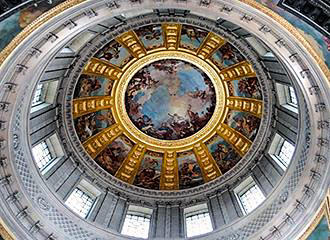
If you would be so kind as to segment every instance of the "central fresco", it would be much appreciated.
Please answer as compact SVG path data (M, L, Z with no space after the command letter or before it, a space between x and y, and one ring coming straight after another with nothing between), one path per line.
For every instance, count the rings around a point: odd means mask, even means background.
M133 77L129 83L126 92L125 101L126 109L131 120L137 128L146 134L152 137L163 140L178 140L192 135L204 127L211 117L215 108L216 98L213 85L209 77L201 70L192 64L185 61L173 59L167 59L154 62L140 69Z
M259 81L251 64L240 51L222 36L191 25L175 23L163 23L143 26L124 32L104 45L88 62L78 80L73 94L72 115L77 136L88 154L104 171L122 181L137 187L154 190L176 190L193 188L213 180L230 171L247 153L258 133L263 110L263 98Z

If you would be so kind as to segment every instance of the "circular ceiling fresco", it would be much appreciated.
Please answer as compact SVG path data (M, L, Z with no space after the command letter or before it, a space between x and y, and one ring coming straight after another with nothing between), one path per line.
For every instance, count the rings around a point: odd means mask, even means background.
M255 72L251 64L234 46L221 36L197 27L179 23L164 23L144 26L124 33L109 42L89 60L75 87L72 112L77 135L86 151L105 171L123 181L139 187L155 190L175 190L191 188L213 180L224 174L234 167L248 151L257 134L260 125L263 109L262 92Z
M215 93L213 84L208 76L196 66L182 60L172 59L164 59L152 63L144 67L135 74L127 87L125 100L126 110L131 120L137 128L147 135L158 139L173 140L181 139L192 135L204 127L211 117L215 107Z

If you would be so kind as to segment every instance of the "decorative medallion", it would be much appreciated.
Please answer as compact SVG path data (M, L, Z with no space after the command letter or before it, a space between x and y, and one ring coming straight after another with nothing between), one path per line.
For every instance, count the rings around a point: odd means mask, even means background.
M76 85L72 111L76 132L86 151L103 169L113 176L127 183L153 190L175 190L191 188L213 180L232 169L248 151L259 129L263 108L261 88L252 66L234 46L221 36L197 27L179 23L164 23L148 25L128 31L111 40L90 59Z

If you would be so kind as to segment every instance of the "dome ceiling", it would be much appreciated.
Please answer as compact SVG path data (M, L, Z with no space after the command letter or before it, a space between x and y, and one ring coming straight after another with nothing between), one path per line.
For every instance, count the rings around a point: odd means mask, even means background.
M224 174L234 167L248 151L259 129L263 108L262 92L256 74L251 65L241 53L226 39L214 33L190 25L174 23L163 23L144 26L128 31L109 42L91 58L77 82L75 87L72 114L77 135L88 154L107 172L123 181L139 187L155 190L174 190L191 188L210 181Z

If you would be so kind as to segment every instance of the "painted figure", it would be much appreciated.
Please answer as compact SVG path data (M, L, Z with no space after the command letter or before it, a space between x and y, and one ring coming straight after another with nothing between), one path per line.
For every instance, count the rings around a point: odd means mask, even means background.
M229 95L231 96L235 96L248 98L252 98L262 100L262 92L257 78L255 77L251 77L253 78L245 78L238 80L228 81L227 83L229 91Z
M216 161L218 165L220 170L223 174L230 170L231 168L235 166L237 162L241 159L240 155L236 152L230 144L223 140L220 136L216 135L209 140L206 144L215 161Z
M163 154L158 153L149 151L147 151L142 161L141 166L138 172L134 181L134 185L145 188L150 189L157 190L159 189L161 170L161 163L163 158Z
M98 96L106 96L111 94L111 92L113 85L114 81L100 76L91 76L83 74L82 74L79 79L75 89L74 97L77 98L81 97Z
M225 44L217 50L214 54L212 58L212 60L216 65L222 69L223 68L228 67L234 64L236 64L245 60L244 56L234 47L229 43L228 42Z
M193 26L188 25L184 25L182 26L181 35L181 47L187 48L191 50L195 50L199 48L199 47L202 43L205 37L207 36L208 32L204 30Z
M225 122L226 123L231 127L235 129L244 135L251 140L254 140L257 134L258 129L260 125L260 119L248 113L243 112L231 111L227 114L227 118Z
M180 189L184 189L194 187L200 185L204 183L202 176L201 170L196 160L194 153L192 151L188 151L190 152L179 153L177 157L179 169L179 183Z
M106 170L111 174L113 175L117 172L124 160L127 156L133 145L126 137L122 136L121 136L116 139L109 145L107 147L104 151L97 156L96 161L98 163Z
M163 44L163 42L162 29L160 24L152 24L154 25L149 25L141 27L142 28L135 29L135 32L141 41L144 45L147 50L151 50L155 48L161 47Z
M121 67L123 66L133 58L127 49L115 40L113 40L110 42L101 49L95 56L97 58L110 62L110 63L115 65Z
M78 136L81 142L83 142L92 136L104 129L114 124L115 122L113 118L111 110L103 110L94 113L88 114L82 116L77 118L75 121L75 128Z

